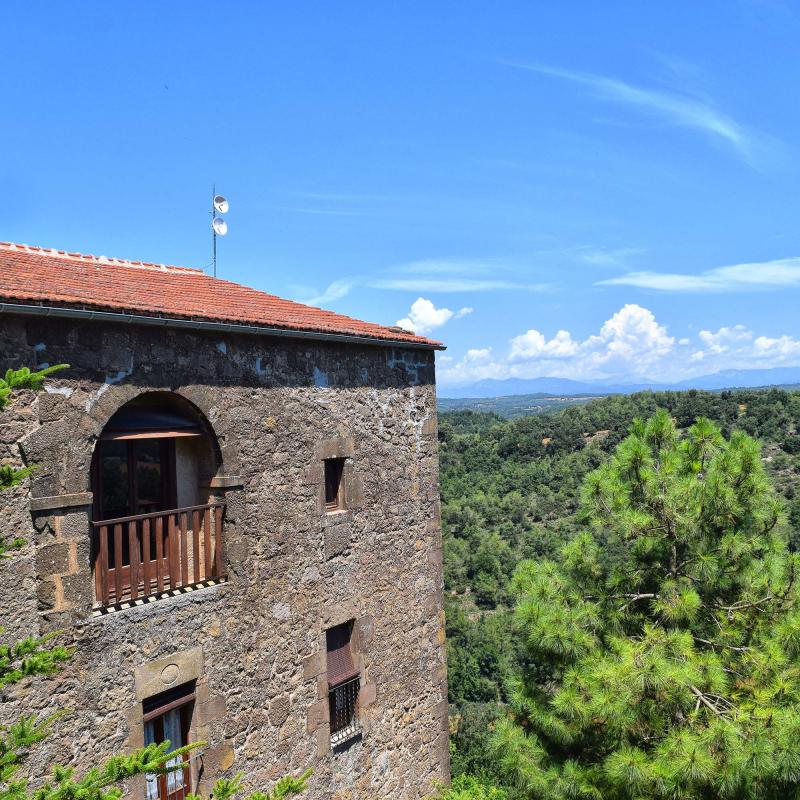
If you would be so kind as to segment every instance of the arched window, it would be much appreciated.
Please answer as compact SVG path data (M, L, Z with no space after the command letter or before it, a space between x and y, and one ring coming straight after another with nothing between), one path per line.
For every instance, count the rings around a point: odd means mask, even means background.
M92 468L96 600L102 607L159 595L222 576L222 536L223 504L210 501L208 484L218 465L216 442L210 427L200 413L186 399L167 393L147 393L126 404L115 413L102 432L94 454Z

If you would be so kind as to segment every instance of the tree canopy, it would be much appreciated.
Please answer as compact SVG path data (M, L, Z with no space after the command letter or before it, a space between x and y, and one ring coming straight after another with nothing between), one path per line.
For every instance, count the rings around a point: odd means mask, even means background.
M659 411L646 423L637 421L609 460L588 476L583 487L580 519L585 529L566 545L558 559L528 560L518 565L512 584L515 601L514 624L526 650L509 690L509 717L497 722L492 742L498 770L524 797L552 799L729 798L800 797L800 610L796 580L798 558L789 551L779 502L765 474L758 442L739 430L726 439L715 424L701 417L681 435L667 411Z

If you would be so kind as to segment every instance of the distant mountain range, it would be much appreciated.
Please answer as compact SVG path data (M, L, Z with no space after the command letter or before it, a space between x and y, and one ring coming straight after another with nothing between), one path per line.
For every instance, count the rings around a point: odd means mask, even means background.
M687 390L692 388L708 390L719 390L727 388L747 388L773 386L800 385L800 367L781 367L771 369L729 370L672 383L653 381L638 383L595 381L578 381L561 378L544 377L532 379L483 380L466 386L440 388L439 396L445 398L489 398L515 395L566 396L589 395L629 394L641 391Z

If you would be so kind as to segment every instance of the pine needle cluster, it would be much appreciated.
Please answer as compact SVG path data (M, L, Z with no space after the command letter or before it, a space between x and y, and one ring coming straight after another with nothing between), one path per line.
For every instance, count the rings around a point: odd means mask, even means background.
M727 441L712 422L701 418L681 435L667 412L659 412L647 422L637 421L610 460L587 477L583 492L584 531L565 547L559 561L522 562L514 576L515 625L525 644L526 661L510 686L511 714L496 725L492 746L501 771L522 796L547 800L586 798L597 800L800 798L800 608L797 583L798 557L788 551L780 506L765 474L757 441L737 431Z

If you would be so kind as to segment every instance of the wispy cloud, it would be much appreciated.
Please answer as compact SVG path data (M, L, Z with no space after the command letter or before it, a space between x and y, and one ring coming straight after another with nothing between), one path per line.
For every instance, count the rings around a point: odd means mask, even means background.
M623 265L631 257L643 253L642 249L629 247L612 249L612 248L588 246L583 246L576 249L576 254L579 261L589 265L602 267Z
M456 259L424 259L403 264L393 267L394 272L405 274L422 275L485 275L491 271L503 271L509 269L502 264L478 260Z
M295 286L295 294L300 298L303 303L313 306L324 306L329 304L348 295L351 290L359 283L358 279L352 278L347 278L334 281L327 286L322 292L315 294L312 288Z
M746 290L788 288L800 286L800 256L764 262L746 263L719 267L703 271L699 274L669 273L646 271L634 272L597 282L600 285L623 285L659 291L678 292L733 292Z
M442 292L477 292L486 291L509 290L543 291L548 288L548 284L542 283L524 283L507 280L464 278L455 277L448 278L390 278L367 281L366 285L373 288L405 291Z
M371 211L356 209L332 208L322 208L306 206L277 206L276 209L288 213L327 216L338 216L355 217L378 216Z
M309 191L298 191L294 193L299 197L327 203L342 203L355 202L378 201L390 201L401 199L397 196L393 195L369 193L347 192Z
M746 161L752 162L758 147L758 138L753 131L722 112L709 102L687 94L681 94L650 88L639 87L618 79L596 74L516 61L502 61L506 65L579 84L587 88L598 98L635 108L658 116L670 124L699 130L730 146Z
M498 291L519 291L542 292L550 288L551 284L531 282L516 278L514 269L493 263L455 259L432 259L410 262L387 269L383 276L367 275L347 277L333 282L321 292L315 293L306 287L295 287L295 294L305 303L312 305L326 305L344 297L357 287L394 291L406 291L420 294L429 293L468 293ZM509 277L496 277L498 271L505 272Z

